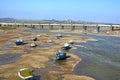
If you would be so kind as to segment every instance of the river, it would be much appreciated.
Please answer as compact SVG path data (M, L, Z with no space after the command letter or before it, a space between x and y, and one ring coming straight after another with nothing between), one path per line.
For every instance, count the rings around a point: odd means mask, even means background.
M84 35L82 36L86 36L94 38L98 40L99 41L89 41L86 43L79 43L75 44L77 48L76 50L71 50L71 52L77 55L82 58L82 61L75 67L73 72L76 74L81 75L85 75L90 76L96 79L97 80L120 80L120 37L116 37L102 36L88 35ZM77 46L79 45L83 47L81 47Z
M78 75L84 75L92 77L96 79L97 80L120 80L120 37L103 36L98 36L91 34L93 35L87 34L79 34L81 35L75 34L71 34L74 36L80 36L91 37L95 39L97 39L97 41L89 41L86 43L76 43L73 45L77 48L73 50L71 50L71 54L72 53L79 56L81 59L82 57L82 61L77 64L74 69L73 72L74 73ZM49 34L56 34L52 32L52 33L47 30L42 30L30 29L32 30L27 30L24 32L41 32Z

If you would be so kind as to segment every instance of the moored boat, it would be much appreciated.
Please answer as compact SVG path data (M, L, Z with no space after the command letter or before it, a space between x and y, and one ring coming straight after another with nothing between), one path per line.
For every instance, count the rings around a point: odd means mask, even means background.
M58 39L64 36L61 35L63 34L58 34L56 35L57 39Z
M32 47L36 47L38 45L35 43L33 43L29 46Z
M72 44L74 44L74 42L75 41L71 40L67 43Z
M57 52L54 58L56 60L62 60L67 58L67 56L65 52L61 51L59 52Z
M16 45L20 45L24 44L24 41L21 39L17 40L15 42Z
M37 37L32 37L34 38L30 38L32 39L30 40L37 41Z
M49 40L46 42L51 43L53 42L53 40Z
M20 79L21 80L33 80L33 77L32 72L34 72L30 69L28 68L23 68L18 71L18 75Z
M65 45L61 47L61 49L66 50L68 50L72 48L70 45L71 44L65 43Z

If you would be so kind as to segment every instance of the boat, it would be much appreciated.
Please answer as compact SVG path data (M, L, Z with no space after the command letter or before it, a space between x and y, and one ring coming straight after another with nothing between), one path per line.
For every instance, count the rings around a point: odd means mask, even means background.
M38 34L37 37L41 37L42 35L43 34Z
M53 40L49 40L46 42L51 43L53 42Z
M70 45L71 44L65 43L65 45L61 47L61 49L66 50L68 50L72 48Z
M32 37L34 38L30 38L32 39L30 40L37 41L37 37Z
M57 39L58 39L64 36L61 35L63 34L58 34L56 35Z
M74 42L75 41L71 40L67 43L72 44L74 44Z
M20 45L24 44L24 41L21 39L17 40L15 42L16 45Z
M67 58L66 53L62 51L58 51L60 52L57 52L54 58L56 60L62 60Z
M36 47L38 45L35 43L33 43L29 46L32 47Z
M18 71L18 75L20 79L21 80L33 80L33 75L32 74L33 70L28 68L23 68Z

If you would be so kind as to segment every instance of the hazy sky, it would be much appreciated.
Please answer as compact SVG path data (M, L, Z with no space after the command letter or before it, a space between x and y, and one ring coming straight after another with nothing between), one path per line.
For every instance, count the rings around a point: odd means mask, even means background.
M51 19L64 20L68 19L77 20L88 21L103 22L107 22L120 23L120 0L0 0L0 18L4 18L9 17L9 18L26 19Z

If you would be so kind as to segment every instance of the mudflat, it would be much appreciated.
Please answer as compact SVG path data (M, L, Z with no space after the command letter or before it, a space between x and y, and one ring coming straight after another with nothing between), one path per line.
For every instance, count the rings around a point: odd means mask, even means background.
M68 35L68 37L64 37L59 39L56 38L56 35L43 34L33 33L26 33L21 31L24 29L15 29L17 30L9 31L3 31L5 32L1 33L0 40L0 60L2 60L0 63L0 79L5 80L18 80L19 78L17 72L22 68L28 68L33 69L33 71L34 75L39 76L40 76L39 79L42 80L61 80L59 79L66 80L94 80L93 78L86 76L79 76L72 73L72 70L77 63L82 60L81 58L77 56L72 53L72 54L68 51L67 50L67 55L71 56L68 59L59 61L54 61L53 57L54 57L56 53L64 44L70 40L74 40L76 42L85 42L88 40L93 40L95 39L80 37L72 36ZM38 39L38 40L34 42L38 45L36 48L31 48L30 45L34 41L31 41L31 37L37 37ZM24 43L26 44L17 46L14 44L15 39L16 41L18 39L22 39L26 42ZM53 40L53 42L51 43L46 42L49 40ZM71 48L74 49L75 49L75 47ZM40 36L37 36L38 35Z

